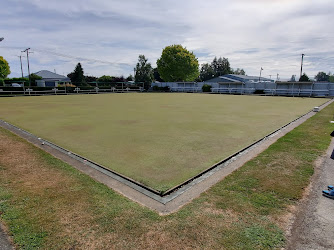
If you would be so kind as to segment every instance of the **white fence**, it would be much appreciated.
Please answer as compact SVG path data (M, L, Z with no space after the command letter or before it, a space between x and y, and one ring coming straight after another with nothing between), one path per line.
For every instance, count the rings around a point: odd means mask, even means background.
M152 86L165 87L169 87L170 92L202 92L202 86L205 84L212 85L211 93L230 94L257 94L268 95L291 96L309 97L314 96L321 97L334 96L334 83L326 82L258 82L248 82L244 83L240 82L162 82L160 83L153 83Z
M62 89L54 88L50 90L36 90L28 88L26 89L16 90L14 87L13 90L4 90L0 88L0 97L3 96L12 96L21 95L25 96L42 95L60 95L81 94L92 94L113 93L121 93L138 92L142 92L145 90L141 87L137 88L114 88L102 89L95 87L97 88L91 89L80 89L78 86L77 88L69 90L70 89Z

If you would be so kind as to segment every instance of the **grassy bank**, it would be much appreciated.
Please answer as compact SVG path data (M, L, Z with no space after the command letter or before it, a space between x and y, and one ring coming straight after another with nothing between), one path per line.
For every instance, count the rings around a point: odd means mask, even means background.
M160 191L164 191L192 177L228 156L234 153L317 106L323 103L328 99L249 96L215 95L166 93L162 94L132 94L123 94L62 96L50 96L7 98L0 98L0 118L10 122L38 136L49 140L57 144Z
M333 125L329 123L333 115L334 104L331 105L279 140L260 155L249 162L176 213L163 217L125 198L77 171L70 166L56 159L8 132L0 129L0 210L1 218L7 225L17 245L23 249L39 248L44 249L96 248L101 249L123 248L170 249L188 248L201 249L254 249L277 248L284 246L284 218L289 206L293 205L300 198L313 173L314 161L325 152L330 142L329 134L333 129Z

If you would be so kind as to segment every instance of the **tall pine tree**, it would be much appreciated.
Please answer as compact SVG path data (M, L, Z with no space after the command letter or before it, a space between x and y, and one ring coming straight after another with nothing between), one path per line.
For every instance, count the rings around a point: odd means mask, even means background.
M67 75L71 80L72 83L77 86L83 86L88 84L86 83L83 69L80 63L78 63L75 68L74 72L71 73Z
M143 82L144 84L144 88L147 89L150 87L152 82L154 78L153 73L153 69L150 63L148 63L148 59L146 59L144 55L139 55L138 62L135 69L135 82Z
M299 82L309 82L310 80L308 76L307 77L306 73L302 73L304 74L300 77Z
M228 58L223 57L222 59L220 56L218 60L215 56L211 64L211 66L214 72L215 77L217 77L223 75L232 73L232 72Z

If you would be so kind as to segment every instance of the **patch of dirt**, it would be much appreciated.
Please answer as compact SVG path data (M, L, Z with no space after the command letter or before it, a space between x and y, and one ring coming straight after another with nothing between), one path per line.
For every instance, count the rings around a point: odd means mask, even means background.
M284 214L279 214L275 216L274 216L270 219L282 229L285 231L285 235L288 237L289 237L289 233L291 229L293 222L295 218L295 214L296 214L298 210L296 205L291 205L286 208L287 212Z
M201 217L204 213L206 217L208 215L223 217L226 224L230 224L238 221L240 217L240 215L236 213L231 210L227 209L219 209L214 207L214 204L208 203L206 202L204 203L205 207L203 210L199 211L198 212L198 216L200 216Z
M0 249L7 250L9 250L14 249L14 245L12 237L9 236L9 232L7 227L0 221ZM0 214L1 216L1 212Z
M156 229L152 230L152 229L146 233L141 239L140 242L142 242L142 245L147 249L176 249L180 246L176 243L174 243L170 234L165 232L160 229Z
M203 211L204 213L212 215L223 215L225 214L224 210L220 209L216 209L211 207L206 207Z

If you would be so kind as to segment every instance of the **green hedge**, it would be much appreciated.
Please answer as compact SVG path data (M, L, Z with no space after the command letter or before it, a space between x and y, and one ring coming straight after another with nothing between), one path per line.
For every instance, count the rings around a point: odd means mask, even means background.
M207 84L204 84L202 87L202 91L205 92L211 92L211 90L212 86Z
M166 92L170 92L170 90L169 86L161 87L159 87L155 85L154 87L153 85L153 91Z

